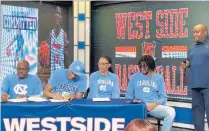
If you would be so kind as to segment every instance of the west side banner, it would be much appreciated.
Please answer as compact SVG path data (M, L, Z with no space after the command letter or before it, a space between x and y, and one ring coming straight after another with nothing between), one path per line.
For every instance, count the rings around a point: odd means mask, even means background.
M144 40L134 45L136 46L140 46L141 50L135 48L135 54L137 51L139 55L151 55L154 59L157 65L156 72L164 76L166 92L170 98L179 98L178 97L185 99L192 99L188 93L188 87L186 82L185 84L184 70L180 66L180 62L176 64L172 62L168 64L166 61L170 59L176 60L179 59L186 59L187 57L188 46L184 43L177 43L171 44L170 41L164 42L165 39L188 39L188 33L187 22L189 15L189 8L185 7L186 8L174 8L151 10L138 10L135 7L132 11L128 12L115 13L116 32L118 40L127 40L131 41L136 40ZM132 74L140 71L136 61L135 65L129 64L115 64L115 71L119 78L120 82L120 88L123 93L127 90L128 82ZM128 51L131 46L119 46L124 49L128 50L124 53L129 55ZM124 59L128 56L121 55ZM115 46L116 51L119 47ZM118 54L118 52L114 53Z
M104 56L107 55L112 58L114 71L118 75L121 93L125 95L128 85L129 79L133 73L140 71L137 64L142 55L151 55L154 59L157 67L156 71L164 76L166 92L169 99L176 100L182 100L191 101L191 91L189 79L189 69L185 70L181 69L180 64L183 60L187 59L187 53L190 47L195 43L192 35L194 26L198 24L206 24L209 28L209 19L208 14L209 10L208 6L209 2L184 2L186 1L178 2L158 1L156 2L129 2L94 8L91 13L92 15L92 19L93 27L91 31L93 35L91 41L92 48L91 53L94 58L94 64L91 64L91 70L94 71L98 70L96 63L100 56Z

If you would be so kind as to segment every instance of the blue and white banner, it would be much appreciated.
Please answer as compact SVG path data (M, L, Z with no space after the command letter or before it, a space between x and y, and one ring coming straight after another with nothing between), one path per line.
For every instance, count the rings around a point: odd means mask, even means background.
M5 76L9 74L15 73L16 71L17 62L23 59L25 59L29 61L30 65L30 74L35 74L37 73L38 51L38 9L34 8L30 8L13 6L5 5L1 5L1 30L0 52L1 59L0 60L0 66L1 64L0 71L0 84Z
M117 99L119 100L112 100L109 102L94 102L91 100L82 99L80 100L74 100L69 102L59 103L46 102L12 103L2 103L1 120L1 130L4 131L47 131L79 131L122 131L131 120L136 119L146 119L146 105L142 103L138 104L127 104L125 100Z

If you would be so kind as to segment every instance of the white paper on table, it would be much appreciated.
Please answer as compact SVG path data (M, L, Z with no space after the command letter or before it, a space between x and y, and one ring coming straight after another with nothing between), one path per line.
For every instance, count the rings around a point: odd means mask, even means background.
M65 99L61 100L49 99L51 102L67 102L69 100L63 100Z
M110 98L108 97L106 98L93 98L92 97L93 101L97 102L96 101L100 102L98 101L110 101Z
M28 101L38 102L42 102L47 101L49 100L43 98L40 96L32 96L28 98Z
M27 102L27 98L22 98L18 99L10 99L7 101L14 102Z

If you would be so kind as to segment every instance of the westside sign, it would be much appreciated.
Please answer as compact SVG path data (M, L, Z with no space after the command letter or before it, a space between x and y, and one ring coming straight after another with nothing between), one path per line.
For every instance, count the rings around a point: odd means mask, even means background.
M147 115L147 111L145 103L142 102L138 104L127 104L127 99L112 99L108 102L95 102L90 99L73 99L72 101L66 102L51 102L47 101L45 102L27 102L15 103L7 102L1 104L1 131L123 131L127 124L134 119L146 119Z
M3 118L3 127L2 129L6 131L123 131L125 127L125 118L113 118L110 120L109 120L105 118L87 117L88 118L78 117L46 117L44 118Z

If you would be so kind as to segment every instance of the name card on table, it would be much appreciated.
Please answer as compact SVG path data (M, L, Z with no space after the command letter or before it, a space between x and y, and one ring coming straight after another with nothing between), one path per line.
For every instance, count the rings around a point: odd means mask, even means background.
M93 101L97 102L106 101L110 101L110 98L106 97L108 98L92 98Z

